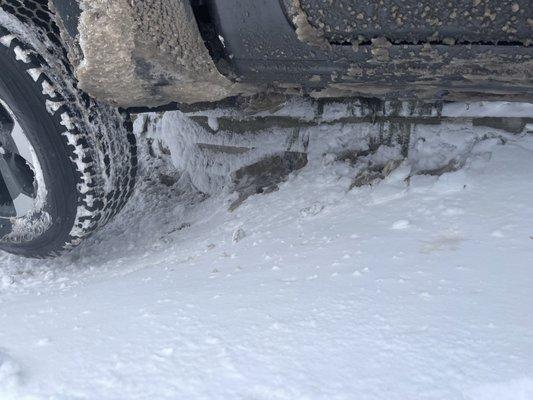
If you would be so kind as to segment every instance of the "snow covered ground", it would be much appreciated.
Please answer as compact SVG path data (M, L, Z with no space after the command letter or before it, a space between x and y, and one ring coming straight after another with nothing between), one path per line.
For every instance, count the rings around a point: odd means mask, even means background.
M50 261L30 261L0 254L0 400L230 399L234 400L363 399L533 400L533 134L510 135L490 128L449 124L418 128L411 140L408 158L403 159L396 147L383 147L354 161L338 155L366 149L365 132L354 126L330 125L308 129L310 163L272 193L253 196L231 213L227 206L234 198L229 189L207 173L203 177L199 159L173 161L189 173L174 172L166 163L144 164L142 181L131 203L118 219L67 257ZM140 136L163 135L174 154L180 154L192 126L179 112L152 116L135 124ZM388 163L396 168L383 180L350 189L358 173L372 163ZM165 185L158 176L160 169L165 170Z

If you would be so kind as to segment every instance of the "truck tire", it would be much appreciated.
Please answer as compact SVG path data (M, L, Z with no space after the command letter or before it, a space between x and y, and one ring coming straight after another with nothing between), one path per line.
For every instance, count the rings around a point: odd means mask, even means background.
M27 257L42 258L56 256L73 248L97 229L104 225L122 209L133 191L137 167L136 143L128 116L111 107L98 103L76 88L76 82L46 1L28 0L24 1L3 1L0 5L0 250Z

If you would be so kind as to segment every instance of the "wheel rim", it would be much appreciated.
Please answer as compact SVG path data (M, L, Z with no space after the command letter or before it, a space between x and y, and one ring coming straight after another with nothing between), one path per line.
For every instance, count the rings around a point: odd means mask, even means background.
M20 218L25 216L35 209L37 194L37 183L35 171L36 161L35 152L13 112L4 101L0 98L0 219Z

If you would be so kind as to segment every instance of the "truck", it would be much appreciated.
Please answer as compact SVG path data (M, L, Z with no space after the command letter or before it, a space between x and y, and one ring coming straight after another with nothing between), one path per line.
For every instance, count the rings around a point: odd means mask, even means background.
M263 109L297 96L316 99L360 99L369 105L389 101L438 105L458 101L482 101L533 102L533 6L530 0L449 0L441 2L419 0L0 0L0 250L22 256L42 258L57 256L73 248L112 219L126 203L134 190L138 165L136 141L131 121L134 114L151 111L204 109L222 104Z

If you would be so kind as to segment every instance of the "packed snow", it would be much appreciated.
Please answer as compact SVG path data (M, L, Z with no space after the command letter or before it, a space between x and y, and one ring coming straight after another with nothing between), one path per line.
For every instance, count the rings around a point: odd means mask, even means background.
M491 128L452 123L419 127L411 134L407 158L396 145L386 144L368 153L369 130L359 125L326 124L301 130L308 141L308 164L271 192L250 197L232 212L227 209L235 199L228 176L232 170L276 151L276 132L254 136L262 147L240 157L220 158L210 165L195 148L195 140L207 141L212 136L179 112L140 116L135 123L143 159L140 183L132 201L115 221L69 255L55 260L27 260L0 253L0 400L33 400L226 399L230 400L363 399L533 400L533 133L511 134ZM381 177L354 184L365 169L382 164ZM249 137L220 136L226 144L246 144ZM219 129L216 111L207 120L213 130Z

